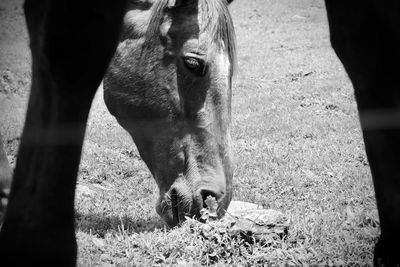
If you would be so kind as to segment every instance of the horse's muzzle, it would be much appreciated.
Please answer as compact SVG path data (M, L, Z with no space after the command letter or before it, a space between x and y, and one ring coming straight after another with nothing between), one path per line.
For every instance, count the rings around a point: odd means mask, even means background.
M224 191L213 189L209 187L195 190L192 189L184 183L176 183L171 186L170 190L162 196L156 208L158 214L164 219L168 226L173 227L185 221L186 217L197 219L200 219L200 210L206 207L205 200L209 197L214 197L218 204L220 203L224 196ZM224 211L220 212L217 214L223 216Z

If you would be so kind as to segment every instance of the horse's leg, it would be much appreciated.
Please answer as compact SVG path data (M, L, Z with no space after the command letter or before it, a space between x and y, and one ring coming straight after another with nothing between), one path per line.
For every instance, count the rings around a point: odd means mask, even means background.
M116 47L125 6L125 0L97 0L89 1L67 0L27 0L24 6L32 54L32 86L26 120L20 147L5 220L0 236L0 264L6 266L5 262L17 266L74 266L76 259L76 245L74 229L74 194L76 178L89 108L93 97Z
M4 212L5 212L6 204L8 197L10 187L11 183L12 174L12 170L8 161L7 156L4 150L3 146L3 142L1 132L0 133L0 223L1 223Z
M400 143L400 83L398 79L399 75L400 49L400 6L393 1L376 2L370 1L348 1L326 0L332 45L343 64L353 84L355 92L366 149L373 177L381 228L381 236L375 249L375 256L374 263L378 266L400 266Z

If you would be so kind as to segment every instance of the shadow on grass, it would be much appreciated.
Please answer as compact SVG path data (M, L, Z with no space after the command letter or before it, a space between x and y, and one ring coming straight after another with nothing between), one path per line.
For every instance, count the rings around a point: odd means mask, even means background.
M106 216L103 214L86 214L76 213L75 217L76 219L76 229L82 231L86 233L98 235L100 237L104 237L106 233L120 233L129 234L147 232L153 231L156 229L163 229L165 225L161 218L157 217L153 217L144 219L138 219L134 220L127 216Z

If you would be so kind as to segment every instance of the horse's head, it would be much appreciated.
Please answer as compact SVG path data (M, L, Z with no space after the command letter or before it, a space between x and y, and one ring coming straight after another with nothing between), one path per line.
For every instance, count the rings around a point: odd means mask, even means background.
M225 0L170 1L166 0L152 1L133 1L131 9L126 13L122 39L104 80L104 94L107 107L117 120L131 135L143 159L146 163L159 186L160 194L156 210L171 227L183 220L185 216L198 216L207 196L214 196L219 204L217 212L219 216L223 215L229 204L232 196L232 158L230 128L231 120L231 80L235 62L235 39L233 25Z

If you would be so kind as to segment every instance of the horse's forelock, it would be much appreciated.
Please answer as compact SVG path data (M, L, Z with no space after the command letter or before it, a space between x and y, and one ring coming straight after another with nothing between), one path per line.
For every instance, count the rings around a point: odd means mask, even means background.
M195 0L186 2L186 5L180 8L189 9L196 8L200 14L201 19L199 27L200 27L200 32L208 33L205 35L210 37L209 43L218 45L220 49L227 51L230 63L230 75L233 75L237 64L236 47L236 40L233 22L228 9L228 2L225 0ZM150 44L153 39L158 36L159 29L163 21L165 9L169 6L169 0L159 0L155 2L150 19L146 34L145 46Z
M208 36L210 37L209 43L215 43L222 49L227 51L230 63L230 74L232 75L234 72L237 64L236 47L236 39L234 27L232 19L230 13L228 9L228 3L224 0L199 0L199 12L201 12L201 22L200 28L201 32L209 32Z
M152 12L150 18L148 27L145 35L145 39L144 48L152 42L153 38L157 37L158 32L161 25L163 21L164 13L165 8L168 6L169 0L157 0L152 8Z

